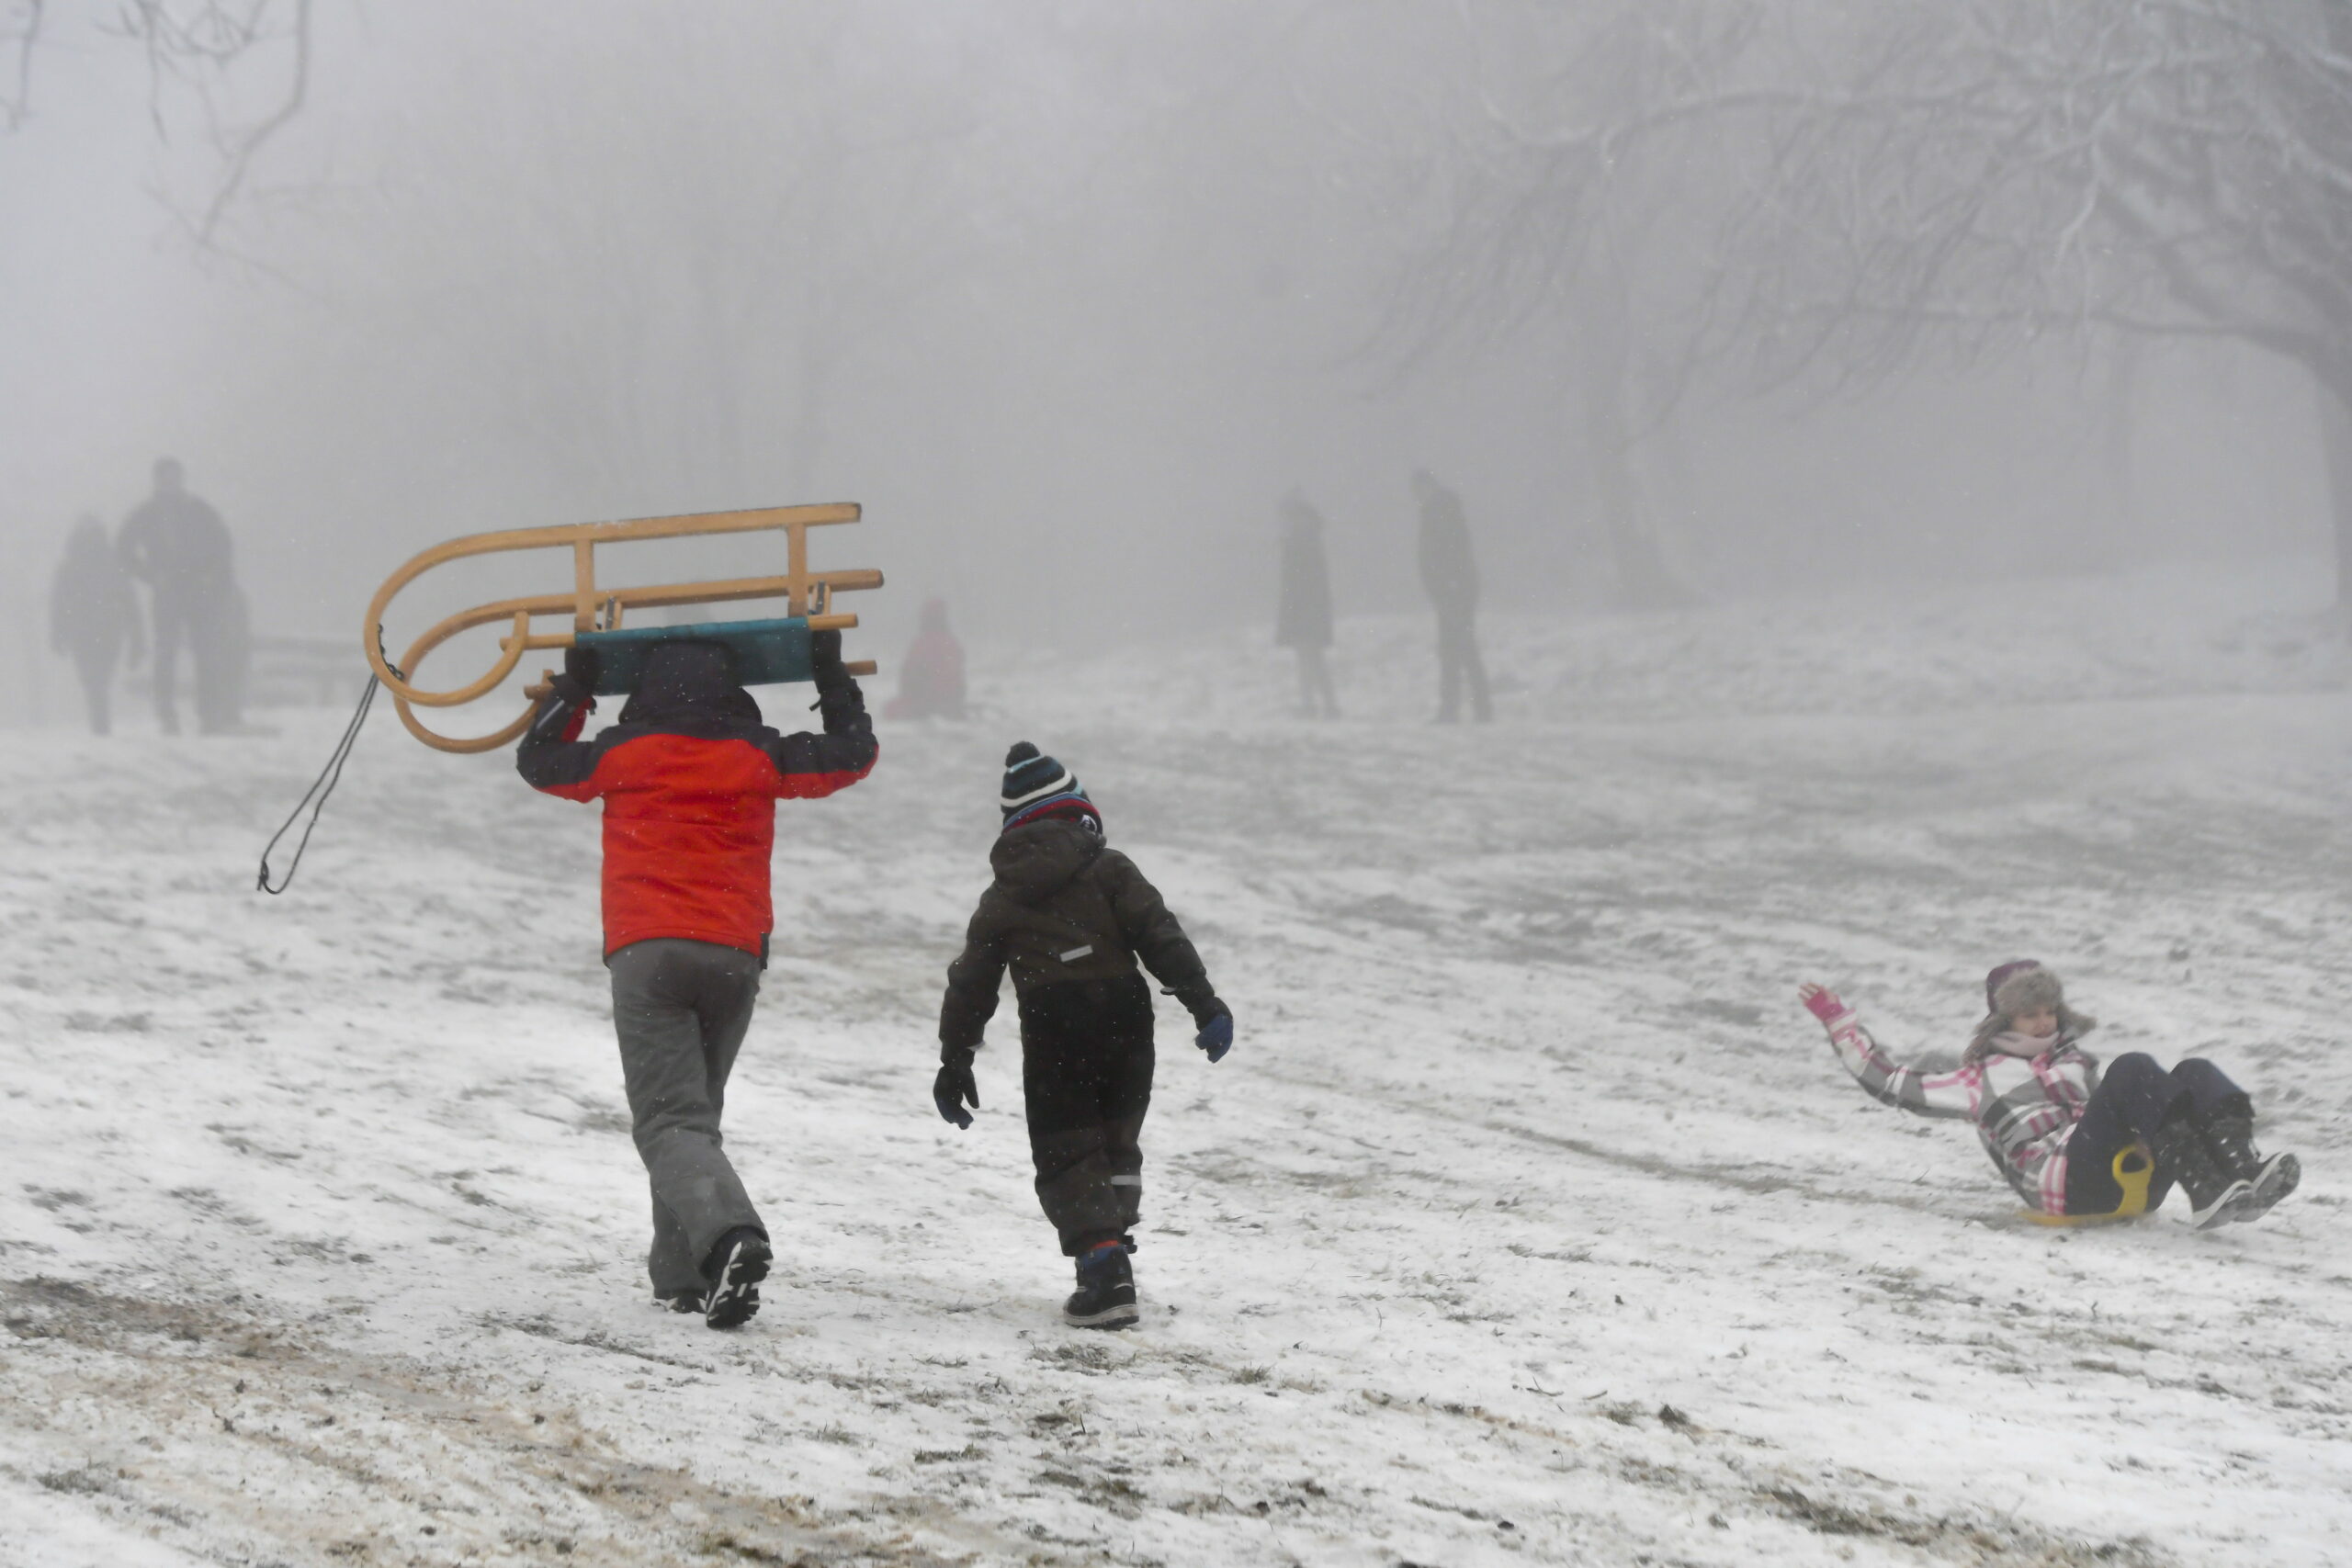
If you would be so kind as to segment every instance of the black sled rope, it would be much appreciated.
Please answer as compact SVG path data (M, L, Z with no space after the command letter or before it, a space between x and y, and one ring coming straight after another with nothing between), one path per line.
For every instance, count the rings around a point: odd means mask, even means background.
M379 678L371 673L354 714L328 761L288 818L266 847L260 859L256 886L258 890L276 897L289 888L327 799L334 790L380 683ZM270 856L307 807L311 812L282 879L273 886Z

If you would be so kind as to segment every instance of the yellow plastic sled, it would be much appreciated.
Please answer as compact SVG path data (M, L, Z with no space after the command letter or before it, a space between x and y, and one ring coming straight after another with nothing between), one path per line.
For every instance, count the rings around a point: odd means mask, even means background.
M2112 1161L2112 1175L2123 1195L2120 1205L2109 1213L2080 1214L2053 1214L2030 1209L2023 1211L2023 1217L2030 1223L2052 1227L2101 1224L2138 1219L2147 1213L2149 1191L2154 1169L2153 1156L2144 1145L2136 1143L2118 1151Z

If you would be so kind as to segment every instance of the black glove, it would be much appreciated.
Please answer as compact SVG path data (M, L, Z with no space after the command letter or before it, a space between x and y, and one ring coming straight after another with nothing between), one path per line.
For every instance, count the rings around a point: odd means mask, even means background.
M974 1118L963 1108L967 1102L974 1111L980 1108L970 1053L965 1052L945 1055L934 1081L933 1102L943 1119L961 1128L968 1129Z
M842 635L838 628L812 632L810 637L810 654L812 675L820 689L846 683L850 679L843 666Z
M550 682L550 689L568 705L576 705L592 701L599 672L598 656L595 649L576 645L566 648L563 671Z

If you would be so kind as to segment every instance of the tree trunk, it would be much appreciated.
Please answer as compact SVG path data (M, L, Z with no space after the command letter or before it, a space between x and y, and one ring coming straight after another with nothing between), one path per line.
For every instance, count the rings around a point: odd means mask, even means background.
M1586 442L1616 587L1615 600L1621 608L1654 610L1688 606L1694 597L1668 565L1658 546L1653 516L1628 454L1622 378L1598 377L1589 386L1585 405Z
M1583 434L1616 586L1615 601L1622 609L1652 610L1682 607L1693 603L1693 596L1668 567L1658 546L1654 520L1631 459L1626 404L1631 391L1632 355L1626 320L1628 304L1621 279L1610 273L1611 288L1596 286L1585 291L1580 325Z
M2352 377L2323 377L2320 382L2318 407L2325 467L2325 496L2335 555L2336 605L2340 614L2352 615Z
M2135 543L2145 536L2139 526L2140 500L2135 457L2139 405L2145 346L2140 338L2120 334L2109 344L2107 395L2099 414L2098 443L2106 491L2105 536L2100 542L2100 565L2111 570L2129 567L2134 558Z

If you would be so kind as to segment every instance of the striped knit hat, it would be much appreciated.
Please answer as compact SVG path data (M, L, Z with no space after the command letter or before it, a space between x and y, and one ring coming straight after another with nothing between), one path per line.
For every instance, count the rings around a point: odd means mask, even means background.
M1058 761L1044 754L1033 744L1025 740L1015 743L1007 753L1000 803L1006 829L1049 818L1072 818L1083 821L1098 834L1102 831L1100 814L1072 773Z

